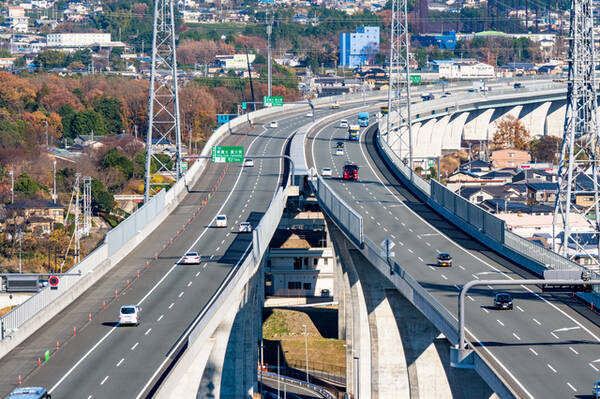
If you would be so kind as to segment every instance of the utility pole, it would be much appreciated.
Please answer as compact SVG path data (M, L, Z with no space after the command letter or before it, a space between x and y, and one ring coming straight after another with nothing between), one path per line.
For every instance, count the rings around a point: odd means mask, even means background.
M14 204L14 170L12 170L8 172L10 174L11 178L11 204Z
M19 257L18 261L19 267L19 274L22 274L22 232L20 228L19 229Z
M387 137L387 143L391 146L397 141L399 141L399 148L398 155L402 160L408 157L410 169L412 174L412 145L411 106L410 84L409 49L407 0L392 0L391 36L390 41L389 75L388 96ZM395 141L391 143L391 133L392 127L391 120L393 116L398 117L398 122ZM404 111L400 100L402 91L406 91L406 111ZM404 120L406 124L406 128L402 129L400 127ZM405 80L403 83L401 75L402 71L405 75Z
M268 21L266 28L268 39L268 52L267 56L268 78L268 92L267 96L271 98L272 92L272 77L271 72L272 74L271 67L271 42L272 26L272 22Z
M599 188L600 136L598 127L597 100L595 69L597 62L595 58L593 8L593 0L572 0L570 12L570 36L568 86L563 138L558 175L558 189L555 205L553 225L553 250L564 256L572 258L576 254L580 257L585 257L595 265L599 264L598 256L600 252L600 203ZM578 234L572 230L572 226L584 220L587 225L587 235L594 236L594 248L590 250L579 239ZM578 197L588 199L588 204L580 205L575 203ZM562 242L557 243L557 236L562 233ZM569 253L570 246L576 250Z
M148 201L155 192L151 187L152 178L158 174L172 174L175 180L182 178L181 163L182 159L181 148L180 117L175 37L174 8L173 0L156 0L154 12L151 73L149 90L148 129L146 140L146 157L144 202ZM167 143L173 138L175 142L175 151L171 153L167 162L163 159L156 157L162 151L160 147ZM151 169L153 159L156 163L157 167L153 174ZM173 161L175 168L174 172L167 166Z
M46 147L50 146L49 145L48 130L48 124L46 120L44 120L45 129L45 133Z
M53 189L52 199L55 204L57 200L56 183L56 159L54 159L53 164Z
M307 329L306 325L303 324L302 326L304 330L305 344L305 354L306 374L306 382L309 383L309 376L308 359L307 340Z

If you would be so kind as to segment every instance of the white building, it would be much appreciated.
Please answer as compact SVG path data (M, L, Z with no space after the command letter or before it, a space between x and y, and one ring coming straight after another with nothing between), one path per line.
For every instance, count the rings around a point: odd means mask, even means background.
M439 78L454 79L488 78L495 78L495 70L493 66L478 61L473 59L465 59L463 60L437 60L433 61L434 70L438 71Z
M284 228L287 222L283 219L272 241L268 252L266 288L267 295L286 296L296 297L301 296L333 297L335 295L334 288L334 278L335 262L333 249L329 244L322 212L310 212L317 219L304 219L307 215L300 214L297 219L288 220L287 224L289 229Z
M8 16L6 20L7 24L13 32L25 33L28 32L29 17L25 15L25 8L18 6L8 6Z
M93 46L108 47L121 47L125 45L121 42L115 42L111 41L111 35L108 33L98 33L65 33L47 34L47 47L64 48L84 48Z

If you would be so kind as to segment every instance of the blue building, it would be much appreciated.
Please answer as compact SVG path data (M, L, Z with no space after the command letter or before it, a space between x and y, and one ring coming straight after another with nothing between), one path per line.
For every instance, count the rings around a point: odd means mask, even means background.
M379 53L380 37L380 31L379 27L356 27L356 33L344 33L340 34L340 66L351 67L357 67L361 65L373 65L375 62L375 56Z
M411 36L411 46L420 46L424 47L435 46L439 47L442 50L454 50L456 45L456 32L452 31L448 31L441 34L435 34L415 35Z

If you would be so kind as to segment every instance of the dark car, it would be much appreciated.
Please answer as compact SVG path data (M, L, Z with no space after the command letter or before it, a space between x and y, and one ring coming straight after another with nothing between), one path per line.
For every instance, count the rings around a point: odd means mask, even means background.
M446 253L440 253L437 258L437 262L438 266L451 267L452 265L452 257L450 254Z
M525 87L521 84L523 83L516 82L518 83L514 83L513 86L516 89L523 88Z
M336 148L340 148L343 149L344 147L344 143L340 141L338 141L336 145Z
M513 304L512 297L510 294L506 293L496 293L494 301L494 305L496 309L508 309L512 310L513 308Z

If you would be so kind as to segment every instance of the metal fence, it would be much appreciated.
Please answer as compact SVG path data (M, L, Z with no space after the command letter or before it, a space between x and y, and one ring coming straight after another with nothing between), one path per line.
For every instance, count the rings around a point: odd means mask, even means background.
M317 175L315 191L322 206L325 207L329 215L333 217L345 230L358 245L361 245L363 241L363 220L361 215L353 209L331 189L327 183L319 176Z
M325 398L330 399L335 399L331 393L324 389L318 386L299 379L279 375L280 381L286 381L291 384L303 386L308 388L320 394ZM278 378L278 374L276 373L261 371L259 371L259 375L262 374L269 377L274 378Z

